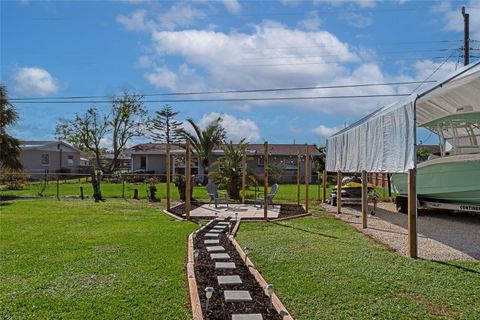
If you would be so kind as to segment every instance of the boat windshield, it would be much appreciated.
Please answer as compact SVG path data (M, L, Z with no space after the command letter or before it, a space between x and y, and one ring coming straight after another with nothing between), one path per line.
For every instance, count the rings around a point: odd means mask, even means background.
M480 147L479 143L480 139L480 112L471 112L469 113L459 113L435 120L424 125L424 127L436 133L440 138L440 145L441 155L444 156L446 152L446 147L447 141L452 147L450 154L463 154L480 153Z

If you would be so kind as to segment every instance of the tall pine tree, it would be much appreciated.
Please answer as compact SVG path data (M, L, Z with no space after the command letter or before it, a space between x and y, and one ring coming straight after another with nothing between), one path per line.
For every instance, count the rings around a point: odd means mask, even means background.
M174 112L169 105L165 105L161 111L156 111L155 117L150 121L150 135L153 141L158 143L171 144L179 143L183 141L182 137L178 134L178 130L181 129L181 123L173 118L178 114L178 112Z

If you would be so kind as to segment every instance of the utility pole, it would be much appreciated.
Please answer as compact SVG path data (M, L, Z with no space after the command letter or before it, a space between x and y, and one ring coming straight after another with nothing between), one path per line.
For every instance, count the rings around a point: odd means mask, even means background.
M470 47L469 30L469 14L465 12L465 8L466 7L462 6L462 12L461 10L464 20L464 66L465 66L469 64L469 51Z

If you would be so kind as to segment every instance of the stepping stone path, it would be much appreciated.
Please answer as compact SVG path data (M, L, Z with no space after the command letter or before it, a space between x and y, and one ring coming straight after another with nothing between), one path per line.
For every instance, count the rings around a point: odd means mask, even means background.
M236 314L232 315L232 320L263 320L263 318L261 314Z
M205 236L207 238L218 238L220 234L218 233L206 233Z
M215 269L236 269L236 267L235 263L231 262L216 262L215 265Z
M239 285L243 284L242 280L239 275L222 275L222 270L235 270L236 266L234 262L226 261L216 261L219 260L227 260L231 259L230 255L225 252L226 251L224 247L219 245L220 243L219 236L225 234L226 229L230 226L230 223L234 223L234 220L229 221L225 221L225 218L215 218L212 224L214 226L208 230L204 237L207 238L217 238L215 239L205 239L204 242L206 251L210 254L211 259L215 262L215 268L217 275L218 286L225 287L235 285ZM248 303L253 301L250 293L248 290L223 290L224 299L225 303ZM263 320L262 315L258 313L252 313L248 314L232 314L231 320Z
M229 285L238 284L242 284L241 278L237 275L232 275L234 276L217 276L218 284L221 285Z
M252 301L252 298L248 290L225 290L224 293L224 297L226 302L248 302Z
M215 260L219 260L230 259L230 256L226 253L214 253L210 254L211 259Z
M209 246L211 247L206 247L207 252L223 252L225 251L224 247L220 246Z

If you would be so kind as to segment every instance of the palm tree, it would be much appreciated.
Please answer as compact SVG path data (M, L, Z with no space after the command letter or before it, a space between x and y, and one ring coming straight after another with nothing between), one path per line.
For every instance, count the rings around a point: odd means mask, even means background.
M234 145L231 141L226 147L223 156L218 159L219 160L213 164L216 166L216 170L211 172L210 176L219 187L226 189L229 197L236 200L240 199L240 191L242 187L242 161L248 145L243 138L239 143Z
M0 169L15 170L22 170L22 165L20 161L20 152L21 152L19 140L14 138L7 133L7 127L11 126L18 120L18 114L13 105L9 103L7 96L7 90L5 86L0 86L0 150L3 150L0 153Z
M215 147L223 143L226 137L226 133L221 123L222 121L221 116L207 125L207 127L203 130L191 119L186 120L194 128L194 135L184 129L179 130L179 134L191 143L193 149L199 161L199 174L204 173L202 183L207 184L207 177L210 164L212 157L212 153Z

